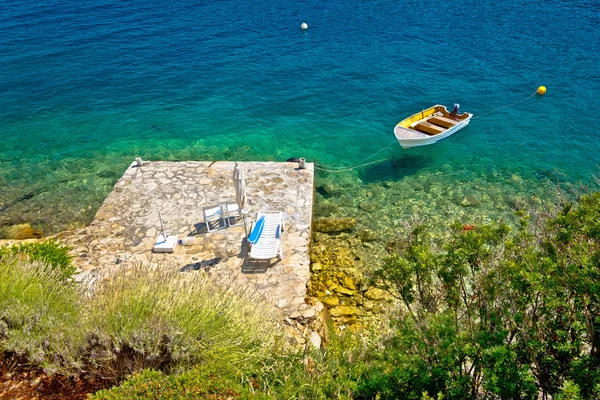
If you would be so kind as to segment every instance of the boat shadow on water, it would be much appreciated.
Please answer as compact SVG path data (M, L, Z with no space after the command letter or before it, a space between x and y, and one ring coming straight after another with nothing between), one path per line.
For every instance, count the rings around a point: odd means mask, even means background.
M385 181L396 181L415 174L421 170L431 165L433 160L432 157L415 154L407 154L393 157L383 162L369 166L361 170L359 177L365 183L375 183Z

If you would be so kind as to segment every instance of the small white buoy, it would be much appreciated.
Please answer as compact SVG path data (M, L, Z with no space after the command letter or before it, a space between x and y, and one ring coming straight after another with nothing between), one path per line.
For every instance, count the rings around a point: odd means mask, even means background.
M305 30L308 29L308 24L304 22L301 24L301 29Z

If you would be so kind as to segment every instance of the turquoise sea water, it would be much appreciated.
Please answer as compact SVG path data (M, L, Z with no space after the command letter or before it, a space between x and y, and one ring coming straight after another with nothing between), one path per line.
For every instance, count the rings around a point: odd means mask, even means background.
M458 134L433 146L404 150L395 144L371 160L390 157L387 161L343 174L320 173L317 177L316 208L317 215L358 215L363 224L383 233L415 214L436 222L456 218L474 222L497 219L525 206L542 207L558 190L570 190L577 184L594 185L590 175L597 172L600 114L600 4L596 1L549 1L529 0L442 2L376 0L368 1L291 1L251 2L238 0L161 2L153 0L127 2L38 0L29 2L5 0L0 8L0 225L28 222L48 233L88 223L123 171L136 156L158 160L285 160L290 157L304 157L321 165L345 166L357 164L393 141L393 126L404 117L430 105L460 103L463 110L479 115L530 96L540 84L548 87L548 93L474 121ZM306 32L299 29L303 20L311 26Z

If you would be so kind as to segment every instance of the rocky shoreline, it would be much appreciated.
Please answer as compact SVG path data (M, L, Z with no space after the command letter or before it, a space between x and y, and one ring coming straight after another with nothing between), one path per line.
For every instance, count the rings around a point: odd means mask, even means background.
M367 229L357 230L356 218L332 217L323 217L315 219L313 227L313 241L311 245L311 278L309 284L309 294L323 303L328 311L328 315L338 327L359 331L383 313L391 304L393 299L383 290L369 285L367 274L368 270L365 264L370 259L367 255L372 248L373 232Z

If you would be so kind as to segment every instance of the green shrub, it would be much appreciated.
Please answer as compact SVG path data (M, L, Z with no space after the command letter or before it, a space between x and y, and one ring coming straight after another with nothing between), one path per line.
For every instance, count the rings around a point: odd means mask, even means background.
M39 261L51 269L59 269L61 278L68 279L75 275L76 269L72 264L72 258L68 253L70 247L62 245L54 240L47 240L42 242L21 243L10 246L0 246L0 259L12 255L19 255L27 258L32 261Z
M189 399L221 399L256 398L260 396L254 396L249 386L241 384L239 380L231 377L226 377L221 373L216 373L200 368L194 368L193 370L179 374L167 375L157 370L145 370L130 377L121 386L106 390L102 390L94 394L91 398L95 400L148 400Z
M419 399L425 391L429 396L441 393L447 399L475 398L482 393L491 398L536 398L560 395L566 398L598 398L600 355L600 276L600 193L581 197L579 204L565 204L557 215L548 217L530 226L529 217L524 215L519 229L512 233L502 224L483 225L467 230L460 224L454 225L451 238L439 248L435 247L424 226L417 226L401 241L396 251L375 274L375 281L399 300L398 317L391 325L395 330L382 355L383 365L370 372L359 393L361 397L370 397Z
M254 371L277 350L282 328L276 324L280 318L274 315L270 306L237 287L224 288L214 284L203 274L150 269L140 266L117 273L109 280L101 283L85 305L85 326L89 334L90 348L86 358L90 363L89 368L118 381L130 374L148 368L171 371L181 370L199 363L209 363L218 367L220 371Z
M79 296L75 287L65 283L60 271L48 269L43 263L25 260L16 255L5 255L0 258L0 349L5 357L12 353L32 363L41 364L53 363L55 368L57 359L72 359L77 347L77 329L79 318Z

